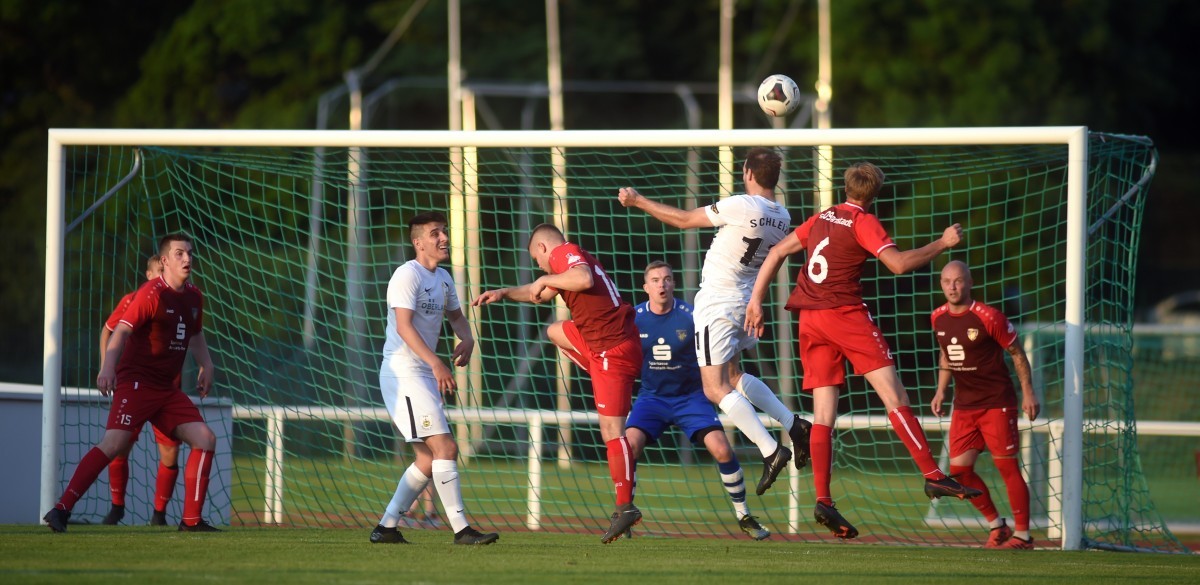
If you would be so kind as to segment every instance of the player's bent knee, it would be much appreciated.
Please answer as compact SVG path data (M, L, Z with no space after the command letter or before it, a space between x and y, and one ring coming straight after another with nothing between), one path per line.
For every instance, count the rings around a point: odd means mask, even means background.
M702 431L699 437L697 437L697 442L702 443L715 460L721 463L725 463L734 459L734 453L722 429L713 428Z
M199 449L209 451L215 450L216 443L216 439L215 435L209 427L203 423L188 423L179 426L176 432L180 439L187 444L193 449Z

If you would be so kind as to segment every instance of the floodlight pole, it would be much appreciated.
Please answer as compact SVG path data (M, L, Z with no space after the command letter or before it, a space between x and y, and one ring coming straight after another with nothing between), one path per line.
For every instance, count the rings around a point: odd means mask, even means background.
M831 76L831 25L829 0L818 0L818 79L815 85L817 99L814 105L818 130L832 128L830 103L832 95ZM817 173L817 211L834 205L834 198L832 182L833 166L833 146L823 145L817 147L816 161Z
M721 0L720 13L720 49L718 75L718 129L729 130L733 128L732 47L733 23L736 11L736 0ZM727 146L719 146L719 171L720 191L719 196L724 197L732 194L734 189L734 160L732 148Z
M564 129L563 91L562 84L560 31L558 0L546 0L547 53L548 57L547 74L550 127L551 131L560 131ZM557 367L559 373L556 384L556 408L563 415L560 427L561 441L558 452L558 463L560 468L570 467L572 432L569 415L571 409L569 395L572 367L571 361L559 351ZM567 196L567 176L565 150L560 147L552 147L550 153L552 190L554 203L553 223L570 238ZM570 319L570 312L560 295L555 303L556 319L562 321Z

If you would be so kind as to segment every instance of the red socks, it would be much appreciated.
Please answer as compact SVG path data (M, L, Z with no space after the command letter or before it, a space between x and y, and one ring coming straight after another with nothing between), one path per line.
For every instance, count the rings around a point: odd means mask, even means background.
M110 458L97 447L93 447L81 460L77 466L67 487L57 503L57 507L70 512L76 503L87 491L110 462Z
M832 449L832 428L828 426L814 423L810 431L810 454L815 494L818 503L833 504L830 487L831 479Z
M112 459L108 465L108 470L111 498L112 504L116 506L125 506L125 497L129 476L128 458L122 455Z
M183 522L188 525L194 525L202 520L202 511L207 491L214 452L209 450L191 449L184 474L185 480Z
M154 511L164 512L168 504L172 497L179 473L179 469L178 465L169 467L164 465L160 462L159 465L156 484L156 492L154 506Z
M1021 473L1018 459L1014 458L994 458L994 462L1000 473L1005 483L1014 520L1014 529L1020 531L1027 531L1029 527L1029 515L1030 499L1028 487Z
M620 506L632 502L633 498L635 462L633 458L626 438L622 436L606 442L607 450L607 457L611 476L616 492L616 505Z
M974 466L959 466L951 464L950 469L950 475L956 479L961 485L981 490L983 494L969 500L989 522L997 518L999 514L986 484L974 470Z
M931 453L929 445L922 428L909 406L902 406L888 413L889 419L895 432L909 451L910 455L926 479L937 481L947 477L940 469Z

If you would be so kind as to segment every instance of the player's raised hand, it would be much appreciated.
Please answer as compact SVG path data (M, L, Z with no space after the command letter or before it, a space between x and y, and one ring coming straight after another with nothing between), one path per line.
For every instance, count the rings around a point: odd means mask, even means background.
M452 353L451 360L457 367L465 367L469 363L475 344L474 339L459 341Z
M953 248L961 242L962 231L963 231L961 224L956 223L945 229L941 238L942 242L946 245L947 248Z
M634 188L630 187L624 187L619 189L618 198L622 206L627 207L635 207L638 199L643 196Z
M493 290L486 291L475 297L471 302L471 306L476 307L489 304L504 299L506 289L495 289Z
M764 330L764 323L761 303L753 300L748 303L746 310L746 315L744 323L744 329L747 334L761 338Z

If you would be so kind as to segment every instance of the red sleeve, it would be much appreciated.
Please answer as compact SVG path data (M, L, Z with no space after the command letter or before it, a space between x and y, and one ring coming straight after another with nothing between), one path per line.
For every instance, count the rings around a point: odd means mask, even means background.
M807 240L817 215L813 215L800 226L793 231L795 235L800 241L802 247L807 248Z
M1015 328L1008 320L1005 315L998 310L989 306L985 306L983 313L985 325L989 334L1001 347L1006 349L1012 345L1018 338Z
M105 322L105 327L110 331L114 331L124 313L134 298L136 291L124 295Z
M568 242L558 246L551 252L550 263L553 274L560 274L573 267L581 265L587 266L588 263L585 256L579 246L572 243Z
M119 319L119 323L124 323L135 330L141 325L151 320L157 309L158 297L155 293L157 289L153 286L144 286L135 293L129 305Z
M869 253L876 257L884 249L895 245L875 215L863 213L859 215L853 226L855 237L860 246Z

